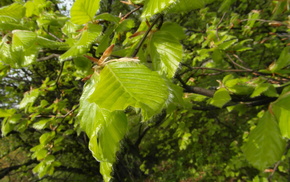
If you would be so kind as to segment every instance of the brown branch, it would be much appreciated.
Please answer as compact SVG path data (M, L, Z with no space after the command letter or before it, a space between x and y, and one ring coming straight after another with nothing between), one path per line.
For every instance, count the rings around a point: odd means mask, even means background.
M46 57L42 57L36 60L39 61L44 61L49 60L53 58L59 57L61 55L57 54L52 54Z
M122 17L121 20L122 21L129 17L129 16L141 8L141 6L138 6L138 7L134 9Z
M155 119L154 117L154 123L156 124L148 126L147 126L139 136L134 145L135 145L137 148L146 134L150 129L159 125L160 123L161 125L162 120L163 122L166 116L166 112L164 109L158 116L157 115Z
M227 70L215 68L200 67L190 67L193 69L197 69L212 70L222 72L254 72L249 70L245 70L231 69Z
M142 45L146 39L148 35L153 27L158 21L162 16L161 13L153 22L146 32L145 33L143 37L140 41L133 53L131 57L136 57L136 56L138 53Z

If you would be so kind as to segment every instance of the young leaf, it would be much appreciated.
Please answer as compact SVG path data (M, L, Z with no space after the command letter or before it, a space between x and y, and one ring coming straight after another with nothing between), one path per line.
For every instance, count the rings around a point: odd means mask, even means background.
M98 161L103 162L107 162L114 163L116 159L116 153L119 149L120 145L119 143L126 133L127 129L127 119L125 114L121 111L115 111L111 112L107 110L98 108L97 111L95 121L94 128L90 128L92 134L90 137L89 147L94 156ZM88 122L87 120L82 122Z
M179 40L181 40L185 38L186 36L182 27L178 24L174 22L165 22L162 26L160 30L163 31L165 31L171 34Z
M255 167L260 170L264 170L265 168L270 166L274 163L280 160L284 152L285 148L285 141L282 137L274 116L269 112L267 111L260 120L256 128L252 130L249 136L248 141L244 144L242 148L245 155L248 161Z
M175 37L170 33L166 31L159 31L155 33L154 33L151 39L150 44L150 53L155 69L164 73L171 79L174 75L177 69L182 58L182 46L177 38Z
M210 103L215 106L222 108L225 104L231 100L231 95L230 97L229 93L226 88L221 88L214 93L214 97L212 99Z
M106 162L101 162L100 165L100 171L102 175L105 182L109 182L112 177L111 178L112 167L112 163Z
M99 6L100 0L76 0L71 9L70 13L71 17L71 21L76 24L84 24L88 22L93 20L96 13L99 8Z
M89 144L89 148L96 159L101 162L101 172L105 181L109 181L111 177L112 165L116 159L115 155L118 150L120 145L119 142L124 136L127 130L127 120L126 116L123 112L119 111L115 111L111 112L100 108L94 103L87 102L87 100L94 91L95 90L95 86L98 82L98 78L96 74L94 74L85 86L83 93L80 100L80 108L78 116L80 120L80 126L82 130L86 132L86 133L90 139Z
M100 82L98 83L94 92L90 98L91 101L95 103L102 108L107 109L111 111L118 110L123 110L130 106L142 109L142 113L145 120L158 113L164 106L166 100L167 100L169 93L165 80L160 77L157 73L150 70L145 66L141 64L131 61L120 62L123 60L121 59L114 62L107 64L100 74Z
M20 30L15 30L11 33L13 33L12 42L12 50L17 50L15 51L27 49L28 48L32 46L35 42L37 37L36 33L30 31Z
M280 55L278 60L273 63L269 66L269 70L273 73L280 70L286 66L290 64L290 46L288 46L284 48Z
M175 2L175 0L147 0L145 3L143 12L141 17L144 18L148 18L156 14L161 12L171 5L171 4Z
M175 1L175 3L173 3L169 10L169 12L185 12L205 7L205 5L210 3L214 1L212 0L177 0L179 1Z
M11 4L11 5L0 8L0 22L5 23L11 22L15 22L21 19L24 15L25 9L21 4L17 3L16 3Z
M38 89L34 89L30 91L25 93L24 96L24 97L20 103L19 106L20 109L22 109L26 107L30 104L33 104L37 98L39 94L39 90Z
M71 59L75 57L83 55L88 50L91 45L96 39L100 34L102 30L102 27L99 25L93 24L89 24L88 29L82 32L82 34L80 38L76 43L74 46L73 46L67 51L59 57L59 58L61 62L66 60Z

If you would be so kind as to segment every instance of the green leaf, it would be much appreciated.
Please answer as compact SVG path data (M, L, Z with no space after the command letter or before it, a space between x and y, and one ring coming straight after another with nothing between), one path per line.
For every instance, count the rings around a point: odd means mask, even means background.
M41 46L43 48L59 49L63 49L68 48L68 45L66 43L54 41L40 36L38 36L36 42L37 40L37 44Z
M105 181L109 181L111 177L112 165L116 159L116 153L119 149L120 145L119 142L124 136L127 130L127 119L125 114L121 111L115 111L111 112L107 110L102 109L97 106L96 103L92 103L88 102L88 99L95 90L95 86L98 82L98 77L95 73L91 78L86 84L80 100L80 109L78 115L79 120L80 118L80 126L82 130L86 132L90 139L89 144L89 148L96 159L101 162L101 166L100 170L103 176Z
M290 64L290 46L286 46L281 53L278 60L273 63L269 66L269 70L273 73L278 71L285 67L286 66Z
M0 118L3 117L9 117L13 115L16 111L15 109L0 109Z
M20 30L15 30L11 33L13 33L12 42L12 50L18 51L20 50L24 50L29 48L34 45L35 42L37 37L36 33L30 31Z
M175 12L173 13L180 12L187 12L192 10L201 8L205 7L205 5L210 3L214 1L215 0L178 0L173 3L169 10L169 12Z
M88 29L82 32L80 39L76 42L74 46L73 46L67 51L59 57L59 58L61 62L66 60L71 59L76 57L81 56L87 52L91 45L96 39L100 34L102 30L102 27L99 25L93 24L89 24L88 27Z
M20 68L28 65L35 61L38 52L38 48L35 46L28 48L24 51L25 50L21 50L15 51L17 50L12 50L12 46L4 41L6 40L4 39L3 39L0 45L0 53L1 61L2 61L14 68Z
M99 8L99 6L100 0L76 0L71 9L70 13L71 17L71 21L76 24L84 24L88 22L93 20L96 13Z
M275 102L271 103L270 108L274 114L275 118L278 120L281 133L283 137L290 139L290 108L289 104L290 100L290 92L285 92L287 93L282 94Z
M24 98L22 100L19 105L19 108L22 109L28 106L33 104L39 95L39 90L37 89L32 89L34 90L29 90L31 91L27 92L24 94Z
M267 91L271 85L272 84L266 83L262 83L258 85L257 85L254 90L254 91L251 95L250 97L255 97L259 96L263 93Z
M52 132L48 132L41 135L39 139L40 143L41 144L45 145L55 137L55 131L50 131Z
M26 17L31 17L33 15L39 16L43 11L46 6L47 6L48 2L45 0L32 0L34 1L29 1L25 3L26 11Z
M101 162L100 165L100 171L102 175L105 182L109 182L112 177L111 178L112 167L112 163L106 162Z
M231 95L230 97L229 93L226 88L221 88L219 89L215 92L213 97L210 103L215 106L218 107L222 108L225 104L231 100Z
M28 28L18 23L4 23L0 22L0 30L9 30L11 31L16 29L20 29L24 30L28 29Z
M119 32L123 32L128 31L134 27L135 25L134 20L130 19L126 19L120 23L115 30L115 31L119 33Z
M8 132L9 133L14 129L15 125L9 122L9 118L5 118L2 122L1 120L1 130L2 136L7 136Z
M166 74L169 78L173 77L177 69L182 58L182 46L176 37L166 31L159 31L155 33L154 33L151 39L150 44L150 54L154 65L154 69L161 72Z
M266 168L270 166L274 163L280 160L285 150L285 146L286 142L282 137L274 116L269 112L267 111L259 121L257 127L250 132L248 140L242 147L244 153L248 161L255 167L260 170L264 170Z
M224 0L219 8L218 12L219 11L220 12L224 12L229 10L230 6L234 3L235 3L236 0Z
M94 103L89 102L88 99L91 96L95 89L95 85L98 83L99 79L99 77L95 74L93 74L91 78L87 81L84 87L82 95L80 99L80 107L77 118L78 117L80 121L80 128L84 131L85 131L88 136L91 137L95 131L94 132L94 128L96 128L96 126L95 124L99 123L96 121L97 105Z
M95 19L99 20L103 20L110 21L115 23L119 23L121 19L121 18L118 17L108 13L103 13L101 14L96 16Z
M163 31L165 31L171 34L179 40L185 39L186 36L182 27L178 24L174 22L165 22L162 26L160 30Z
M20 4L18 3L14 3L10 5L0 8L0 21L1 23L16 22L20 20L20 19L24 17L25 8Z
M176 1L174 0L147 0L145 3L143 12L141 17L144 18L148 18L156 14L161 12L167 8Z
M110 60L113 61L117 61L107 64L100 74L100 82L98 83L94 92L90 98L91 101L95 103L102 108L107 109L111 111L118 110L123 110L130 106L142 109L142 113L145 120L156 114L161 111L168 97L169 93L165 80L160 77L157 73L150 70L145 66L130 60L129 58L125 58L117 60Z
M45 128L47 124L50 120L51 119L45 119L41 120L33 124L32 127L38 130L41 130Z
M116 159L116 153L119 149L120 145L119 143L126 133L127 129L127 118L123 111L115 111L111 112L107 110L103 109L97 109L95 121L94 128L90 128L92 134L90 137L89 148L93 154L96 159L101 162L107 162L114 163ZM88 122L88 120L85 121Z

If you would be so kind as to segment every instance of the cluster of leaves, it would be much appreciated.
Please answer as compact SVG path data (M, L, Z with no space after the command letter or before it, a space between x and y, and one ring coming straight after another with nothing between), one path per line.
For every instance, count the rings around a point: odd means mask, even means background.
M288 99L290 99L289 74L287 68L290 62L289 27L289 18L285 15L289 10L289 0L262 2L257 0L250 3L244 0L228 0L224 1L202 0L143 0L120 1L76 0L70 11L70 17L63 15L54 1L39 0L17 1L0 9L0 29L1 33L0 54L0 74L3 84L2 94L15 100L7 99L1 106L0 112L3 142L19 138L19 143L0 154L4 162L15 150L25 149L23 155L27 155L22 166L5 168L0 172L2 178L12 170L30 171L42 179L84 179L99 180L100 174L94 170L99 170L104 180L131 181L144 178L162 181L185 180L257 180L265 178L286 181L289 176L289 152L290 124ZM29 178L34 178L32 174L23 173ZM71 171L73 175L63 172Z

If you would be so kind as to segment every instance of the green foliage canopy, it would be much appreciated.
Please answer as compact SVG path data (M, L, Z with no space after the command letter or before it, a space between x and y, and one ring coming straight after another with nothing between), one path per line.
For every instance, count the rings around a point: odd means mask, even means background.
M17 176L13 176L12 171L21 172L22 178L29 180L40 179L46 181L66 180L111 181L133 181L144 180L167 181L252 181L267 180L287 181L289 177L289 140L290 136L289 75L290 40L289 4L288 0L273 1L217 0L138 0L126 1L96 0L76 0L70 10L70 16L65 16L56 1L36 0L23 1L15 0L14 3L5 1L0 10L0 24L1 40L0 45L1 95L0 112L2 137L0 141L1 148L0 161L3 167L0 171L0 178L18 180ZM20 151L22 156L17 159L15 153ZM8 159L15 157L16 163Z

